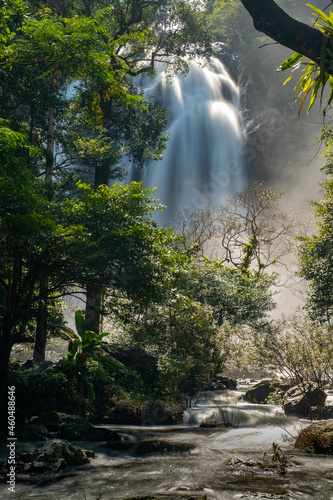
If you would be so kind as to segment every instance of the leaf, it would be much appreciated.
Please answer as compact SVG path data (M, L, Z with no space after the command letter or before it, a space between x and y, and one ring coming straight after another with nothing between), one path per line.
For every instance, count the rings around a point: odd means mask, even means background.
M97 356L105 361L109 362L109 363L118 367L119 368L124 368L125 366L124 364L117 360L112 356L105 352L102 348L98 347L97 346L94 352Z
M75 323L76 329L81 338L82 338L86 330L86 324L82 311L76 311L75 314Z
M110 335L110 333L108 332L104 332L102 333L97 336L97 340L100 341L105 337Z
M82 348L84 349L87 347L93 348L97 339L97 334L94 332L90 330L86 330L81 337L82 339Z
M318 8L317 8L310 4L306 4L306 6L310 7L313 11L314 10L318 17L323 20L326 24L330 25L331 24L330 19L323 11Z
M291 79L292 77L292 73L290 73L289 77L284 81L283 85L287 84Z
M78 350L80 344L80 340L79 339L75 339L73 343L69 346L68 359L73 359Z
M298 115L299 117L302 109L307 96L308 96L309 93L315 82L316 81L312 81L312 82L309 86L304 94L304 95L302 99L300 107L298 111Z
M300 59L304 58L304 56L303 55L298 53L294 53L290 58L283 62L281 66L279 67L277 71L284 71L293 67Z
M325 156L330 152L332 145L332 143L330 143L324 153L320 154L319 157L321 157Z

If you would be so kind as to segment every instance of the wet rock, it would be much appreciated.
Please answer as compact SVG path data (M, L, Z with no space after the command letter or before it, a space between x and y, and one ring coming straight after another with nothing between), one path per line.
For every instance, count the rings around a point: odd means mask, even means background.
M56 433L50 432L44 424L38 422L38 419L35 423L32 418L31 421L19 427L17 434L21 441L42 441L48 439L52 439L56 437Z
M54 438L66 439L70 441L74 440L79 441L105 441L120 440L119 434L112 430L101 427L97 427L88 422L83 416L65 414L60 412L52 411L42 416L33 418L19 430L19 439L32 441L36 440Z
M237 383L233 380L228 377L222 376L216 376L209 384L202 389L202 391L223 390L236 390L237 388Z
M323 406L317 407L311 407L312 417L313 420L324 420L333 419L333 407L332 405L328 405L328 406L321 407Z
M258 404L265 403L270 394L274 393L276 391L280 391L281 395L291 387L290 384L286 384L278 381L274 381L270 379L264 379L255 385L246 392L244 396L244 400L247 401Z
M228 377L220 375L219 375L215 377L215 379L216 381L223 384L227 389L232 390L237 390L237 382L234 380Z
M297 437L294 446L296 448L303 449L307 451L312 453L325 454L333 454L333 419L317 422L311 424L300 432Z
M248 460L244 460L237 457L232 458L226 463L226 467L241 469L250 467L271 474L271 473L284 474L287 472L287 468L290 464L289 457L283 453L279 445L272 443L272 453L268 454L264 453L263 460L257 461L252 459Z
M234 457L230 459L226 464L227 467L253 467L258 465L259 463L258 461L251 459L246 461L237 457Z
M213 391L220 391L227 390L227 388L223 383L216 381L212 381L211 383L206 386L202 389L202 392Z
M45 443L42 448L29 452L23 452L17 455L17 470L26 473L33 473L58 472L68 466L74 466L83 464L88 462L90 458L95 456L94 452L88 450L84 450L64 440L54 439Z
M294 416L305 417L311 413L311 407L323 407L327 396L326 393L315 384L311 382L304 384L304 387L296 386L291 388L285 393L283 401L283 407L286 415L289 416L296 415Z
M331 405L324 407L322 413L322 418L325 419L333 419L333 406Z

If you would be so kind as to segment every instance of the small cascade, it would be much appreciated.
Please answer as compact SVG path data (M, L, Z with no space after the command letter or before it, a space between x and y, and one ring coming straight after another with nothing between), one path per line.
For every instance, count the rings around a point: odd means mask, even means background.
M239 103L239 89L231 78L220 60L214 57L208 65L204 65L198 61L190 61L190 70L187 76L175 75L170 85L162 69L154 80L146 78L142 85L145 95L155 96L161 106L169 110L169 123L166 131L169 136L168 145L161 162L149 162L144 170L142 180L146 187L158 187L157 196L161 203L167 206L159 222L168 224L175 215L185 207L199 209L215 206L227 197L246 186L242 148L243 131ZM127 180L131 182L136 176L131 171Z

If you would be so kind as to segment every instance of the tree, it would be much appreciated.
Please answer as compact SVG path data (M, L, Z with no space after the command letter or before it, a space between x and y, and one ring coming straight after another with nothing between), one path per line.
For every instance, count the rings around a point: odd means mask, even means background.
M65 293L64 288L75 283L76 268L75 261L77 249L84 243L84 227L71 226L66 215L57 204L51 204L45 194L43 184L31 175L31 172L20 169L19 181L8 176L0 178L0 252L0 286L1 292L0 315L0 398L4 405L4 396L9 358L13 344L32 340L27 328L36 318L36 305L54 292L59 296ZM47 276L47 288L42 289L37 286ZM16 155L20 155L16 148Z
M299 274L309 282L309 296L307 302L307 308L311 317L320 321L330 323L333 315L333 255L332 251L333 247L332 237L333 231L333 199L332 154L329 148L326 154L327 162L324 168L326 174L326 178L322 185L324 192L324 197L322 201L318 202L311 202L314 209L314 214L317 219L318 233L308 238L299 238L300 243L298 253L300 268ZM332 129L328 126L324 131L322 137L325 143L330 145L332 142Z
M260 183L254 183L251 187L236 194L226 201L226 203L216 209L194 210L189 210L180 215L177 226L184 238L185 248L189 248L194 244L198 246L200 253L216 259L222 263L228 263L236 268L252 270L261 273L280 260L291 251L291 239L294 223L280 208L279 202L284 194L265 187Z
M0 64L3 70L2 91L1 95L3 116L10 119L13 127L21 131L29 130L30 141L36 141L40 149L38 164L39 172L45 172L46 190L52 196L51 183L61 167L67 166L79 159L95 167L95 185L107 184L110 176L120 176L124 170L119 164L120 157L126 155L139 166L148 158L159 159L167 138L161 134L166 122L164 111L159 110L151 99L143 100L129 80L130 76L153 72L155 63L162 59L178 68L187 69L186 57L194 57L202 46L203 53L210 53L209 38L203 13L185 2L166 2L158 0L147 3L140 0L107 4L99 2L76 2L70 5L66 2L49 2L29 5L21 1L11 2L9 12L5 11L2 20L3 33ZM40 321L37 328L36 350L39 358L44 358L46 337L45 327L47 300L43 291L44 301L40 303ZM79 80L79 89L71 100L65 94L66 85ZM63 149L55 156L55 140ZM41 289L47 289L46 282L40 282ZM76 112L80 104L80 113Z
M212 309L214 320L220 326L225 323L246 325L259 329L263 323L267 322L266 314L275 307L271 286L277 282L277 274L271 275L253 272L243 268L234 268L216 261L205 259L193 263L186 289L189 295L203 305L209 305Z
M127 327L127 341L146 350L156 356L159 370L160 385L159 389L175 395L194 394L211 380L213 376L220 372L223 365L223 360L218 340L218 332L216 323L213 318L212 309L208 304L202 304L187 295L180 289L171 289L162 303L152 303L142 311L136 321L132 321Z
M333 332L331 327L327 325L321 325L317 322L311 321L305 314L297 315L291 320L282 322L266 332L263 337L259 337L256 348L260 358L265 367L270 366L272 369L277 370L283 374L293 383L304 389L307 382L312 381L322 388L325 382L331 379L333 352Z
M36 305L50 295L59 297L72 293L73 288L83 292L88 286L116 295L118 290L141 303L158 300L164 289L164 277L177 258L176 238L169 229L158 228L152 220L152 214L158 206L151 197L151 192L137 183L125 186L116 185L111 189L104 185L95 190L87 185L79 184L77 197L69 199L63 198L50 200L45 193L44 184L22 168L20 172L20 180L3 175L0 179L0 294L0 389L3 393L5 387L9 357L13 343L32 340L27 327L36 320ZM18 137L10 132L7 147L1 160L8 157L12 140L15 147L12 153L18 159ZM43 290L37 285L47 276L47 287ZM8 171L12 173L10 162Z

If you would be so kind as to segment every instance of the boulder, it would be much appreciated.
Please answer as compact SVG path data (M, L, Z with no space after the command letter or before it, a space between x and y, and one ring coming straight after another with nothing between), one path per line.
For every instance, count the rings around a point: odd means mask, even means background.
M236 390L237 388L237 383L233 380L227 377L222 376L218 375L206 386L201 390L203 391L224 390Z
M321 454L333 454L333 419L317 422L311 424L300 432L297 437L294 446L296 448L303 449L309 452Z
M215 378L216 381L223 384L227 389L232 390L237 390L237 382L234 380L228 377L220 375L217 375Z
M111 441L120 439L119 434L109 429L101 427L97 427L88 422L83 416L65 414L60 412L53 411L38 417L34 417L18 431L20 440L37 440L53 438L58 438L73 441Z
M244 400L254 403L260 404L264 403L270 394L278 390L282 394L290 388L290 384L286 384L278 381L274 381L270 379L264 379L256 384L246 392L244 396Z
M88 462L90 457L94 456L94 453L90 451L86 451L64 440L54 439L45 443L43 447L32 452L19 453L17 457L19 465L23 463L23 467L17 467L25 472L43 473L44 472L57 472L69 466L81 465Z
M204 392L209 391L220 391L227 390L227 387L222 383L215 380L213 380L207 385L204 388L200 389Z
M311 407L323 407L327 396L325 392L315 384L310 382L301 387L302 386L295 386L289 389L285 394L283 400L283 407L286 415L289 416L295 415L301 417L308 417L311 413Z

